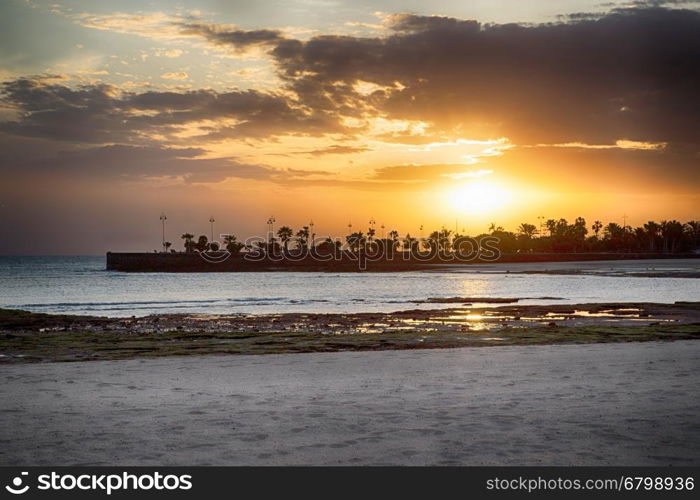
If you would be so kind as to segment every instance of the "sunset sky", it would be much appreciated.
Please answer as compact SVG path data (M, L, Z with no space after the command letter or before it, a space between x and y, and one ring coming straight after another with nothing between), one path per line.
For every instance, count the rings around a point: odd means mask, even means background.
M537 216L597 219L640 224L650 219L700 219L700 2L606 2L598 0L405 1L391 0L206 0L156 1L2 0L0 10L0 254L95 254L110 250L150 250L160 247L160 212L168 215L168 238L179 249L181 233L209 234L209 216L216 217L216 233L233 233L241 237L264 233L268 216L296 228L313 220L318 235L344 235L350 221L354 230L365 230L371 218L391 229L418 234L420 227L459 226L471 234L483 233L492 221L513 230L521 222L537 223Z

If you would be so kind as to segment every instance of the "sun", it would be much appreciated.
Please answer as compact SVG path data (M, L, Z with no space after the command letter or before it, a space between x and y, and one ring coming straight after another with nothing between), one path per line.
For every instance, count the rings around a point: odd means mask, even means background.
M508 205L512 197L510 191L504 187L495 183L487 181L471 181L463 184L451 190L449 194L449 198L452 208L462 213L477 215L480 214L488 214L496 211Z

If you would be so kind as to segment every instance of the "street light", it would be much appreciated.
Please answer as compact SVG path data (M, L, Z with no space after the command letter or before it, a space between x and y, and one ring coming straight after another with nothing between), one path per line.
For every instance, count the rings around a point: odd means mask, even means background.
M274 224L277 220L273 217L275 216L270 216L267 221L268 227L268 231L270 234L270 238L271 240L274 234Z
M211 227L211 238L210 242L213 242L214 240L214 224L215 220L213 216L210 216L209 223L210 221Z
M164 253L166 251L165 240L165 226L167 218L167 217L164 212L160 214L160 219L162 223L162 245Z
M309 246L313 247L315 238L314 227L314 223L312 219L309 224L311 236L311 245Z

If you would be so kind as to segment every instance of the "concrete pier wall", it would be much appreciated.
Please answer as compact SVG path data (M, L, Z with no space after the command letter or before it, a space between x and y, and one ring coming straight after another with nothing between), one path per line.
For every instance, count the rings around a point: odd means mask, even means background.
M106 257L106 270L133 272L233 272L256 271L359 271L360 267L357 260L346 257L341 260L333 260L323 261L311 258L300 260L285 259L280 261L265 260L257 261L247 259L242 256L231 256L220 262L213 262L196 253L123 253L107 252ZM497 262L556 262L610 260L626 260L662 258L699 258L699 254L660 254L638 253L528 253L526 254L503 254ZM469 262L454 261L448 262L437 259L431 261L405 260L398 254L393 260L371 261L366 262L366 270L375 271L394 271L415 270L455 265L469 265ZM488 262L481 260L475 260L470 263L483 264Z

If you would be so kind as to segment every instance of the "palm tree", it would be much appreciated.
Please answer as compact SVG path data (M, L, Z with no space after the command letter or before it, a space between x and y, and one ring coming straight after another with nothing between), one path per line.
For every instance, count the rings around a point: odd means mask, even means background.
M188 252L193 252L194 250L195 243L192 241L195 236L189 233L186 233L181 236L181 239L185 240L184 245L185 251Z
M691 220L686 223L685 226L686 233L688 237L690 245L690 249L694 251L700 250L700 221Z
M604 227L604 238L607 242L610 250L617 251L623 250L627 241L627 233L624 227L614 222L611 222Z
M165 251L167 252L172 245L172 243L168 241L167 241L165 242L164 243Z
M599 233L603 226L602 222L600 220L596 220L591 227L595 234L596 239L600 238L599 237Z
M424 243L427 249L429 249L432 251L436 251L439 249L440 233L437 231L432 231L427 237Z
M648 245L647 249L652 252L656 251L657 243L660 235L661 229L660 225L654 221L649 221L643 225L643 227Z
M363 243L363 247L365 247L369 249L369 251L372 251L375 245L374 244L374 238L376 234L376 229L371 226L368 228L366 240Z
M339 240L331 238L332 237L328 236L316 246L314 250L321 255L330 255L332 254L339 255L342 244Z
M518 232L524 237L529 240L533 238L537 231L537 229L535 225L527 223L522 223L518 228Z
M237 241L237 236L228 234L230 235L225 235L223 241L227 250L233 255L238 255L242 249L245 245L242 243Z
M585 244L585 239L588 232L586 225L586 220L581 217L577 217L572 225L567 227L566 231L573 241L573 246L574 252L576 252L583 248Z
M449 252L451 247L451 237L452 231L448 230L443 227L440 231L432 231L426 240L425 244L428 249Z
M284 252L287 253L288 249L288 243L292 238L294 234L292 228L286 226L282 226L277 230L277 235L282 242L284 248Z
M209 244L208 239L206 235L200 235L198 239L197 243L194 244L194 248L201 252L205 251L209 248Z
M553 219L548 219L545 223L545 225L549 232L551 237L553 236L557 226L557 222Z
M297 241L301 248L306 248L308 244L309 236L309 227L307 226L303 226L296 234Z
M376 233L376 230L372 227L370 227L367 232L367 240L371 242Z
M684 232L683 225L679 222L675 220L670 221L661 221L661 232L663 240L664 252L675 253L679 244L683 237Z
M496 225L496 223L495 222L491 222L489 226L489 232L493 234L493 233L498 232L503 232L504 230L505 229L501 226Z
M354 251L358 251L363 248L366 243L366 238L362 232L356 232L352 233L346 237L346 240L350 249Z
M407 233L403 240L404 249L407 250L411 251L413 253L417 251L419 243L418 239L411 236L410 233Z
M535 225L527 223L520 223L522 224L518 227L519 237L522 243L521 249L528 252L532 250L532 240L537 232L537 228Z
M450 252L451 246L451 237L452 231L448 230L443 227L439 234L439 243L442 249L446 252Z

